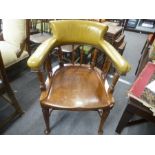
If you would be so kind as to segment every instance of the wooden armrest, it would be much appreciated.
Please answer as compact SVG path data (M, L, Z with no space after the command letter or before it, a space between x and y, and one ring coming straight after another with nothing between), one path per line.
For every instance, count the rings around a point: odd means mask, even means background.
M101 49L104 50L107 55L111 60L119 74L121 75L125 75L131 68L131 66L129 64L119 53L111 44L104 40L103 39L100 43Z
M28 60L28 62L27 63L29 67L33 70L39 70L40 67L43 63L48 54L56 45L56 39L53 37L49 39L42 43L31 56Z
M0 41L4 41L3 34L4 33L0 33Z

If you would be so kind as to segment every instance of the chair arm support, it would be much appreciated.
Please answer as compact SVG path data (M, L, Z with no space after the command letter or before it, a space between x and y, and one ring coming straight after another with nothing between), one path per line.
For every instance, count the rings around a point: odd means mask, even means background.
M52 37L52 38L49 39L42 43L31 56L28 60L27 64L28 64L29 67L33 70L39 70L40 67L43 63L45 59L50 51L51 50L55 47L56 43L56 39Z
M17 53L17 58L19 58L22 54L24 50L24 48L26 44L26 39L22 42L24 43L20 43L20 48L18 52Z
M112 61L112 62L116 68L116 69L120 75L125 75L131 68L130 64L121 56L118 52L111 44L104 40L103 39L100 43L100 46L102 50L104 50L107 55Z

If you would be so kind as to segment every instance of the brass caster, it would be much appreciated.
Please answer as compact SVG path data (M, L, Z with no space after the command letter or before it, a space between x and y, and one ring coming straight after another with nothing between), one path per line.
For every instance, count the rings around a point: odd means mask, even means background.
M44 132L44 134L48 135L50 132L50 130L45 129Z

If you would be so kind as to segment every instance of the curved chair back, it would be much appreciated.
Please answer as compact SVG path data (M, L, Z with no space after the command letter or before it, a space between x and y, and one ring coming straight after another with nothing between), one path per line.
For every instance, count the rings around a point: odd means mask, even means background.
M42 44L39 47L36 51L31 57L28 62L28 64L32 69L37 70L38 70L41 65L45 60L45 59L50 52L56 47L61 45L70 44L89 44L94 46L101 50L104 54L105 53L108 58L114 65L119 74L125 74L130 70L130 66L126 60L119 54L113 46L106 41L104 39L104 35L109 27L103 25L100 23L90 21L72 20L61 20L59 21L54 21L50 22L51 24L51 28L54 36L47 40Z
M93 22L91 21L73 20L61 20L59 21L52 21L50 22L52 31L54 36L57 40L57 44L61 44L59 45L66 44L73 44L71 43L78 44L88 44L96 46L99 48L100 47L99 44L100 40L103 39L104 35L107 31L108 30L108 26L103 26L102 24Z

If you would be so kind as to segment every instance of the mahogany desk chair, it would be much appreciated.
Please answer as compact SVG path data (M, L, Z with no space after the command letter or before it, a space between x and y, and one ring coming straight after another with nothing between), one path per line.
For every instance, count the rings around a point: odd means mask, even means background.
M99 112L101 119L98 131L99 135L103 133L103 125L110 111L114 104L113 94L114 88L118 80L120 75L124 75L130 70L130 66L127 62L108 42L103 39L103 37L106 32L108 27L96 22L89 21L75 20L63 20L59 21L52 21L50 22L53 33L53 37L52 37L40 45L29 59L28 62L28 66L33 70L37 72L40 83L41 92L40 101L45 122L46 126L45 134L50 133L49 117L52 110L60 110L83 111L87 111L94 110ZM73 46L71 62L70 64L66 64L62 61L63 59L63 53L61 49L61 45L71 44L75 45L80 44L92 45L97 48L92 52L92 59L90 64L83 64L83 50L81 50L80 59L79 63L75 63L76 55L76 51ZM107 73L107 69L109 65L109 59L111 60L116 68L116 72L114 75L111 85L109 86L106 78ZM103 65L103 71L95 67L97 56L100 52L104 52L107 56L104 64ZM58 55L59 65L55 67L51 67L51 59L50 54L55 47L58 47ZM43 72L45 68L47 79L45 80Z

